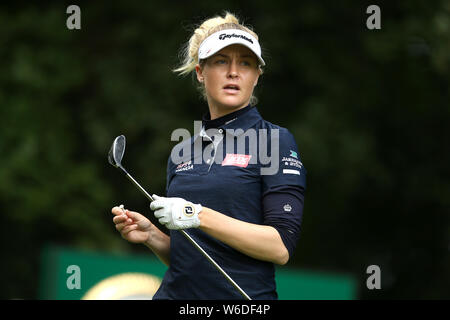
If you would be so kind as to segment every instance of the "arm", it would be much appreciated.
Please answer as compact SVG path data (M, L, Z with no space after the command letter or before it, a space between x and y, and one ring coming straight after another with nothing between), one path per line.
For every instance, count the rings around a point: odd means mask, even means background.
M203 207L202 211L198 215L200 222L199 228L208 234L223 242L237 250L253 258L271 262L282 265L287 263L289 259L289 254L278 232L274 227L266 225L261 225L249 223L232 218L209 208Z
M208 234L229 245L235 249L251 257L279 264L286 264L289 258L289 254L278 232L274 227L249 223L232 218L209 208L203 207L199 204L194 204L181 198L166 198L153 195L154 200L150 205L151 210L154 210L155 217L158 218L160 223L171 229L200 228Z
M170 237L161 231L144 216L137 212L122 209L118 207L114 207L111 211L114 215L113 221L117 230L121 233L122 237L126 240L133 243L141 243L148 247L163 263L169 266L170 262Z
M170 266L170 237L160 230L154 225L152 223L152 227L150 233L151 234L148 240L143 244L146 246L153 251L153 252L166 266Z
M198 228L235 249L253 258L271 262L278 264L286 264L289 259L289 252L282 237L279 232L276 224L266 224L264 225L254 224L235 219L219 212L203 206L200 204L194 204L181 198L172 197L166 198L155 195L151 196L155 199L150 205L151 210L155 211L154 214L160 223L173 230L193 228Z

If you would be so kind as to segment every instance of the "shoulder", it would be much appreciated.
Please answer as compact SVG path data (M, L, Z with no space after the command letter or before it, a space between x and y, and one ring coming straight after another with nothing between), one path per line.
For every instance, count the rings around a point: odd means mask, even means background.
M260 120L256 125L259 129L274 130L279 132L280 136L287 137L293 137L293 136L290 131L286 128L266 120L259 112L259 110L255 110L258 114Z
M181 164L190 160L191 160L192 150L191 150L194 142L195 136L191 136L190 138L185 138L174 146L172 147L171 152L168 158L168 164L167 162L168 169L171 168L175 167Z
M296 144L294 135L292 134L290 130L286 128L268 121L263 119L262 119L260 123L258 124L259 130L267 130L268 134L269 135L273 138L278 138L280 142L280 144Z

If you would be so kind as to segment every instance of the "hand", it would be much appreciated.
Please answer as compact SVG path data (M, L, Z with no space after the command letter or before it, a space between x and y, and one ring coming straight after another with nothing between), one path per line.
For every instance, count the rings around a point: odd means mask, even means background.
M200 226L200 222L198 215L202 210L202 206L199 204L194 204L181 198L168 197L168 198L151 195L155 200L150 205L150 209L154 211L155 218L158 218L160 223L164 225L169 229L175 229L173 230L192 228L196 228Z
M123 238L133 243L143 243L150 240L150 232L152 225L149 219L145 217L137 212L130 211L116 206L112 208L111 212L115 215L113 219L116 228L120 233Z

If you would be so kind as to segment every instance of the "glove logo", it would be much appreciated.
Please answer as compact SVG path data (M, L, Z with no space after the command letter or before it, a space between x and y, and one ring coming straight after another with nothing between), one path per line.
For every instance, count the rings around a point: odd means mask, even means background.
M183 211L184 215L188 217L192 217L194 215L195 211L193 206L191 205L185 205L183 209Z

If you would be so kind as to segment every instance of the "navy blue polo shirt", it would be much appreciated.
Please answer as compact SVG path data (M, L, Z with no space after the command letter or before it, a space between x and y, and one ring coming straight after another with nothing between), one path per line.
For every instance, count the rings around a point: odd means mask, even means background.
M175 146L168 161L166 197L180 197L207 207L229 216L249 223L271 225L277 229L291 256L299 235L303 206L303 195L306 185L306 171L301 161L296 143L291 133L286 129L264 120L255 107L248 106L214 121L203 121L202 130L189 139L184 140ZM179 231L170 230L170 265L156 294L153 299L243 299L241 295ZM216 239L197 228L185 230L231 277L252 299L277 299L275 279L275 271L273 263L252 258Z

